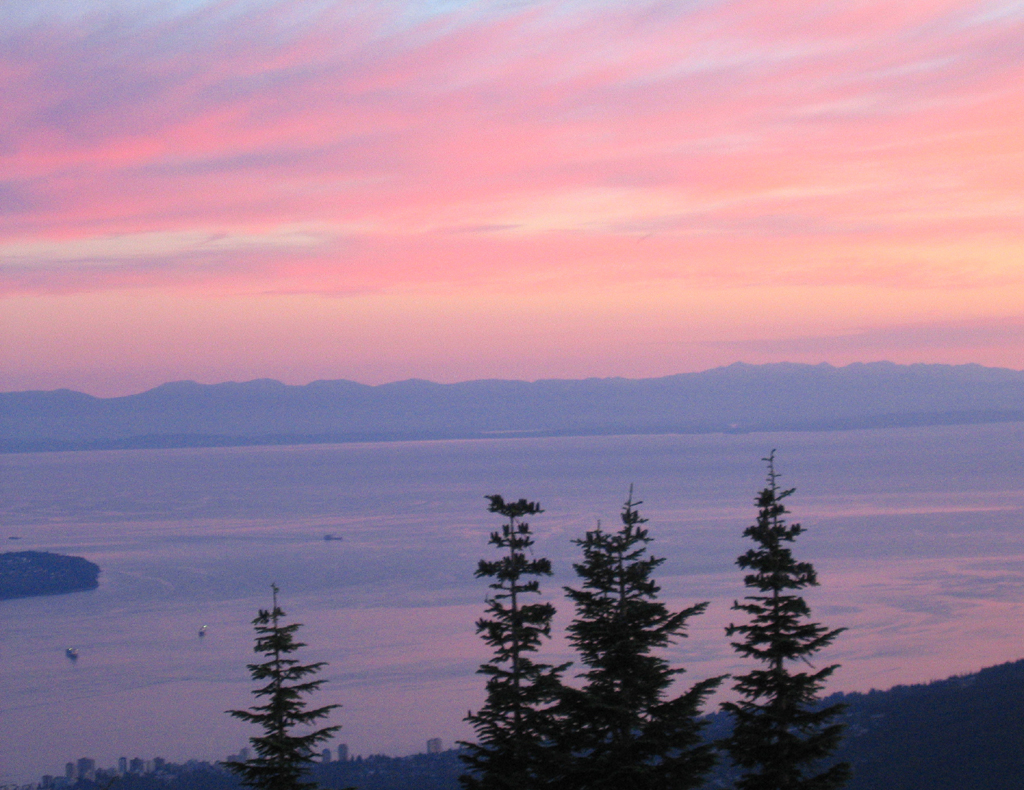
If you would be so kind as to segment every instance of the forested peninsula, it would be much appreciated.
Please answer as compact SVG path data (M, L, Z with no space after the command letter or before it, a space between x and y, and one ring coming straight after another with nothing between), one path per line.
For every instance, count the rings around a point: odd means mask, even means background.
M98 588L99 566L81 557L34 551L0 553L0 600L38 596L62 594Z

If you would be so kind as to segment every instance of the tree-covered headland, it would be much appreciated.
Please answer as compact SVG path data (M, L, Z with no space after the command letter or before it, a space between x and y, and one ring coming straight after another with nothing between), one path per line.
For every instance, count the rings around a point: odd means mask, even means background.
M100 570L99 566L81 557L71 556L48 552L30 551L0 553L0 600L49 595L55 595L94 589L98 587Z

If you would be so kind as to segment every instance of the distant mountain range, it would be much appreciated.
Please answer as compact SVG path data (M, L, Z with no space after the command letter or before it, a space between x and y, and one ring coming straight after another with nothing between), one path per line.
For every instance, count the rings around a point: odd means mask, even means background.
M142 448L536 436L817 430L1024 421L1024 371L969 365L902 365L880 362L839 367L785 363L761 365L736 364L697 373L634 380L620 378L536 381L480 380L447 385L413 379L374 387L340 379L293 387L271 380L204 385L189 381L170 383L131 397L100 398L68 390L0 393L0 452L90 449Z

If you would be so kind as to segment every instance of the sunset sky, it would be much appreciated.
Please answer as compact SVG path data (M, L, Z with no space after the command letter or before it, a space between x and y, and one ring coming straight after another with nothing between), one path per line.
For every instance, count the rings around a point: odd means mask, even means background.
M270 377L297 384L340 377L373 384L418 376L434 380L665 375L736 362L970 362L1024 369L1024 3L1019 0L691 0L488 1L310 0L4 0L0 13L0 390L73 388L99 395L128 394L177 378L209 382Z

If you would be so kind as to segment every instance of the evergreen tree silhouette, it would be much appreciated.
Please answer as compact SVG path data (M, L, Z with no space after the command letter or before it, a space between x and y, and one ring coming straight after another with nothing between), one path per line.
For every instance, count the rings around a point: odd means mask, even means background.
M326 661L303 665L290 656L306 644L294 641L294 635L302 624L281 625L285 613L278 605L279 588L273 584L273 609L259 611L253 622L256 634L255 652L266 656L266 662L246 665L253 680L267 683L252 692L255 697L265 699L265 704L256 705L250 710L228 710L231 716L262 727L263 735L248 739L257 756L244 762L228 761L223 765L239 776L242 785L263 790L312 790L317 784L303 780L313 760L313 748L328 739L342 727L338 726L324 727L305 734L297 734L296 729L328 717L331 711L341 705L334 704L307 710L305 697L320 688L327 680L310 680L326 665Z
M721 705L735 721L732 735L721 742L742 774L736 785L738 790L834 790L846 784L850 766L841 762L815 774L816 766L836 749L842 736L842 725L832 721L843 711L844 705L817 706L817 694L839 665L832 665L813 672L793 672L792 665L799 661L812 669L809 658L832 643L845 629L831 629L810 620L810 610L803 598L790 592L819 584L812 564L794 560L789 546L804 530L799 524L787 524L784 517L789 512L783 503L796 489L779 490L773 451L767 458L767 486L758 494L758 521L742 533L757 545L737 558L737 566L753 571L744 577L744 585L757 591L731 607L750 616L747 625L728 625L726 636L740 635L741 639L731 645L742 656L760 662L764 667L736 677L735 688L742 700Z
M528 523L522 518L543 512L539 504L522 499L508 503L499 495L490 495L488 510L507 519L500 530L491 533L489 543L505 553L497 561L480 560L475 577L492 579L486 616L477 622L477 632L494 651L493 659L477 671L487 676L485 706L466 717L476 732L478 743L462 743L465 748L461 758L470 770L459 779L466 790L527 790L547 786L558 761L553 749L555 723L552 711L561 690L560 675L568 665L555 666L535 662L531 657L545 638L549 638L555 607L547 602L527 603L525 598L540 595L539 577L552 575L550 560L526 556L534 542Z
M674 668L655 652L686 636L687 620L706 611L707 602L673 613L658 598L659 587L651 575L665 560L648 555L647 548L652 539L640 516L631 489L621 514L622 527L614 533L597 528L574 542L583 549L583 561L573 566L582 582L581 588L564 588L576 607L576 616L569 628L570 640L587 668L580 676L586 683L581 690L565 689L561 738L566 770L558 785L566 790L683 790L700 786L717 760L712 746L702 741L701 707L706 699L722 681L721 677L701 681L678 696L666 698L670 687L683 668Z

